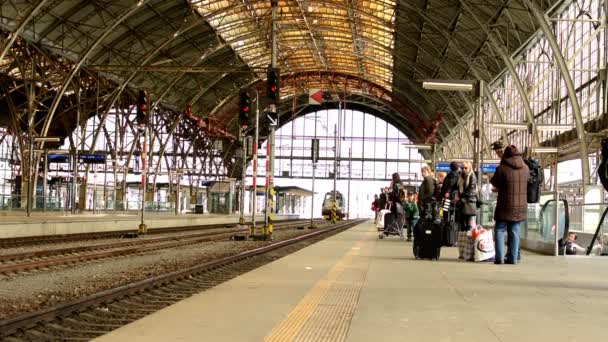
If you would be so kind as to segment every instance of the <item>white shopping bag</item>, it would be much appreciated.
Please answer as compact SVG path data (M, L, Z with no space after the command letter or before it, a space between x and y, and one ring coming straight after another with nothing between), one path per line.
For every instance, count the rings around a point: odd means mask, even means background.
M384 229L384 218L387 213L389 213L390 215L391 211L390 210L382 209L384 210L380 210L380 215L379 219L377 223L377 228L380 229Z
M493 261L495 257L495 251L493 238L492 231L487 230L480 226L478 226L471 230L472 236L474 243L474 262L489 261Z

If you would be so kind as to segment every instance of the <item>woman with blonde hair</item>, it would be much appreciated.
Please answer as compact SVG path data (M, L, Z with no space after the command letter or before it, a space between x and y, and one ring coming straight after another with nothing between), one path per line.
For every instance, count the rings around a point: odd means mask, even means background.
M458 191L455 199L457 203L457 209L459 212L461 220L460 231L458 235L459 257L461 259L471 260L474 255L467 255L473 251L467 251L466 248L469 237L467 233L476 226L477 194L477 182L476 177L473 171L471 162L466 161L462 163L462 173L457 182Z

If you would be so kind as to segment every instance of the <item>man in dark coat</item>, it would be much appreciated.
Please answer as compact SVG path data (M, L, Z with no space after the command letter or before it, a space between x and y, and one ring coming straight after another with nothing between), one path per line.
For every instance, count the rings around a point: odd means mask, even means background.
M456 162L450 162L450 171L444 180L441 188L439 201L445 198L449 198L449 199L453 200L458 191L457 183L460 176L459 168L459 164Z
M383 210L386 209L388 200L387 196L388 188L381 188L381 193L379 197L379 210Z
M493 191L497 191L498 195L494 218L495 222L495 241L496 259L495 263L499 264L503 264L504 237L504 231L507 230L508 238L507 252L504 261L504 263L512 264L516 264L519 249L520 231L520 222L527 219L527 183L529 176L529 170L524 162L518 149L513 145L506 147L500 163L495 173L490 182L494 187Z

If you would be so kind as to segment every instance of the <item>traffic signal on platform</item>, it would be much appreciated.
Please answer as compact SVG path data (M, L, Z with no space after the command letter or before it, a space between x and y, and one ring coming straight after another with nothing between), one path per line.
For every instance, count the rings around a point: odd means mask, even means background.
M278 68L269 68L267 74L267 97L272 103L277 104L279 99L280 83L280 74Z
M250 122L251 103L249 95L246 91L242 91L240 94L239 109L239 116L240 126L245 127L249 126Z
M137 98L137 104L136 119L137 123L141 126L145 125L147 112L147 98L146 94L144 90L139 90Z

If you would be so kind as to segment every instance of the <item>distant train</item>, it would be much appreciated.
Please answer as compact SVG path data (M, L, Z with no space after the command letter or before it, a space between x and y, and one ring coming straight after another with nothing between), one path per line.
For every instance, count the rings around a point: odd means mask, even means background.
M330 220L331 218L331 212L333 204L334 198L334 193L335 192L331 191L326 193L323 201L322 214L325 219ZM345 203L345 199L343 195L337 190L335 198L337 203L336 208L336 213L339 220L343 219L347 215L346 210Z

